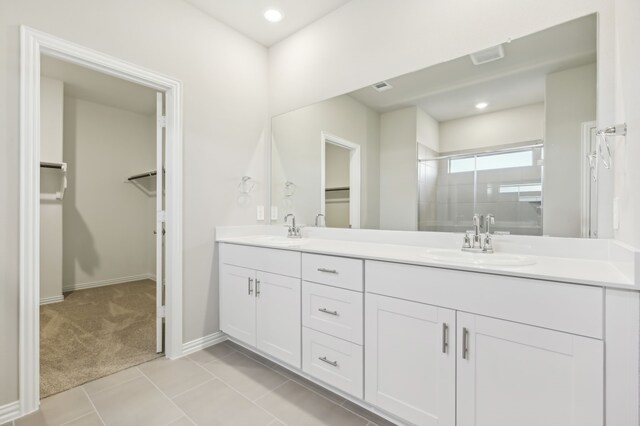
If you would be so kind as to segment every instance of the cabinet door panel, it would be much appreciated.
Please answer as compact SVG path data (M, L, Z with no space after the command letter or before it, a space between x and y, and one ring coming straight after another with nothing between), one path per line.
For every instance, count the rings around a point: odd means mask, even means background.
M603 343L599 340L482 316L457 312L458 332L458 426L603 426ZM465 346L469 350L463 355Z
M366 316L365 331L365 400L415 425L440 426L455 426L455 311L367 293L365 307ZM448 336L448 346L443 343Z
M261 272L258 272L256 285L257 321L257 348L297 368L301 368L301 279Z
M223 264L220 271L220 326L222 331L231 336L247 344L254 346L256 345L256 330L255 291L255 271L249 269Z

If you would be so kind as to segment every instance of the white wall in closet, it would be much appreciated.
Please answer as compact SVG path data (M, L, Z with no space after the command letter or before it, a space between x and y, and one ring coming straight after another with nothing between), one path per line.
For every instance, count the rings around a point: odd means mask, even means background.
M147 278L152 274L152 258L156 254L148 242L153 241L155 221L153 201L155 197L155 177L144 178L137 181L140 186L125 181L128 176L155 169L155 117L67 96L65 100L64 117L64 157L69 166L68 180L69 186L64 200L63 279L65 290L110 283L131 281Z
M56 169L41 168L41 193L47 199L40 199L40 300L44 303L62 300L62 249L63 201L54 199L56 192L60 191L62 172ZM62 81L41 77L41 160L47 162L58 163L63 161L63 108L64 86Z

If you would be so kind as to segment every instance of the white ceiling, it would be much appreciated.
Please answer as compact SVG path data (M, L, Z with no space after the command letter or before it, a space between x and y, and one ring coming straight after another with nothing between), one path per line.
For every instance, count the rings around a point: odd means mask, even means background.
M274 44L349 2L351 0L184 0L216 19L224 23L263 45L268 47ZM265 20L263 15L266 10L271 8L276 9L283 13L284 17L279 23L271 23Z
M419 106L437 121L445 121L544 101L545 76L550 73L596 62L596 19L594 14L504 44L505 58L481 65L474 65L468 55L412 73L386 80L394 89L378 92L369 86L351 93L352 97L378 111L384 112L414 105ZM475 108L475 103L486 102L490 105L481 111Z
M109 106L147 115L155 114L156 104L156 91L150 88L133 83L67 62L43 55L41 59L41 75L63 81L65 95Z

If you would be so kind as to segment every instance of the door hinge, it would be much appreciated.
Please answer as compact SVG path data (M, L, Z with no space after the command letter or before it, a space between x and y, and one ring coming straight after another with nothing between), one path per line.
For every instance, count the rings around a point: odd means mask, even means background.
M157 214L157 221L162 222L166 222L166 212L164 211L158 211Z
M166 315L165 310L165 305L158 307L157 317L160 318L165 318Z
M166 116L159 116L157 120L159 126L162 127L166 127Z

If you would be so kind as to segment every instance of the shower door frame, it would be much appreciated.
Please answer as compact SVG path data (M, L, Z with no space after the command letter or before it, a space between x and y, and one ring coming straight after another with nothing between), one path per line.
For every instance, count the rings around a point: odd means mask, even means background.
M182 354L182 255L183 251L182 212L183 149L182 134L182 101L183 85L181 81L23 25L20 29L21 40L20 63L20 208L19 315L19 382L20 414L24 415L39 409L39 274L40 168L40 55L49 56L163 92L166 100L166 178L165 197L166 256L165 355L169 358L179 358Z

